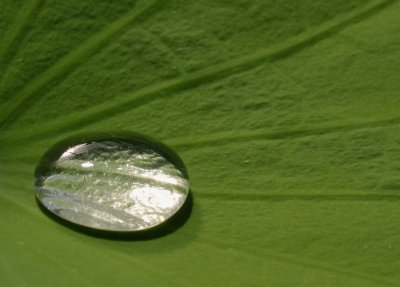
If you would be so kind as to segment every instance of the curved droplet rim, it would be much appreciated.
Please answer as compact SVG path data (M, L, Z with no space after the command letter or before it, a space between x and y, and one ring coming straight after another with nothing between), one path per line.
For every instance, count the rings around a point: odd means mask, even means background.
M92 236L120 240L145 240L160 237L171 233L182 226L187 221L190 216L192 211L193 201L192 193L189 188L186 199L176 212L160 224L145 229L128 231L124 230L109 230L82 225L68 220L60 216L48 208L40 201L36 187L37 185L37 179L39 175L47 174L50 170L50 164L56 160L70 147L89 142L97 141L114 140L124 141L128 143L141 144L145 147L152 147L175 166L189 182L189 178L188 173L183 161L178 154L165 144L153 138L139 133L123 131L117 132L78 133L58 142L52 146L44 153L34 171L34 184L36 197L36 201L40 209L53 220L63 225L72 229Z
M49 164L61 156L63 152L65 152L66 148L85 143L89 141L116 140L121 140L132 143L141 143L145 146L152 146L162 155L169 160L182 172L183 176L189 180L189 176L186 167L178 154L165 144L148 136L139 133L127 132L104 132L100 133L87 133L77 134L67 138L55 144L48 149L41 158L34 172L34 177L36 178L38 174L43 174L48 171Z
M78 224L63 218L54 213L43 205L36 196L36 204L42 211L45 214L53 221L65 227L89 236L111 240L122 241L142 241L156 239L165 236L174 232L186 224L192 213L193 209L193 196L191 191L189 190L186 200L179 210L165 221L158 225L147 229L134 231L113 231L94 228Z

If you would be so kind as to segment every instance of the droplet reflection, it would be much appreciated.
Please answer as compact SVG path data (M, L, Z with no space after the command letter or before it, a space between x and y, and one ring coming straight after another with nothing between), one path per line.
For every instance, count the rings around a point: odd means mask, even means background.
M116 138L109 139L99 139L71 145L56 152L51 151L44 156L35 173L35 185L39 201L48 209L55 214L71 222L97 229L115 231L134 231L147 229L162 223L175 214L185 202L189 191L189 183L183 165L167 152L153 144L144 140L131 140Z

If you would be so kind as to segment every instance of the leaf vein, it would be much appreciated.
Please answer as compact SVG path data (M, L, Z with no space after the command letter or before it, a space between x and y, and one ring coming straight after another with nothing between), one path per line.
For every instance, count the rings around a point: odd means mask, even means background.
M343 275L352 278L367 280L373 282L380 284L384 283L390 286L399 286L399 282L396 280L392 280L385 278L378 277L367 274L354 271L349 271L336 266L332 266L325 264L321 264L313 261L297 258L290 258L286 255L279 252L274 252L270 250L264 249L260 252L260 249L255 250L241 246L238 248L229 244L215 241L203 236L197 237L204 242L209 243L218 248L225 250L228 248L246 256L252 256L256 257L261 258L269 257L270 260L281 262L292 265L299 266L323 271L338 275Z
M5 36L0 43L0 69L3 73L0 73L0 79L4 76L7 66L18 49L19 43L23 39L24 35L28 30L27 25L33 18L36 14L42 0L34 0L30 1L25 1L24 6L20 9L11 25L11 29L7 32Z
M80 128L95 121L98 122L116 114L125 112L156 99L169 97L181 91L199 86L204 83L219 80L235 74L241 72L254 68L259 65L268 61L275 61L286 57L313 45L316 43L366 17L370 16L397 0L378 0L370 3L343 16L340 16L326 23L311 31L305 32L272 48L263 49L255 53L248 55L220 64L218 64L200 71L158 84L148 86L134 93L119 97L112 102L101 103L93 107L82 112L73 113L68 116L60 118L43 125L37 130L24 137L24 139L31 139L39 137L51 136L56 131L62 130L65 132Z
M160 2L157 0L153 0L147 2L144 6L137 9L134 9L115 21L93 36L81 45L62 58L52 66L25 87L20 94L15 97L14 98L0 118L0 127L4 129L14 121L23 112L25 108L29 107L28 103L39 98L44 96L49 91L45 89L49 83L53 83L59 81L78 67L83 61L82 60L90 57L98 51L102 49L109 40L116 37L122 33L127 26L133 23L140 18L149 15L149 12Z
M334 125L318 127L279 131L274 131L270 129L261 129L250 131L227 132L203 135L189 139L186 137L167 140L165 141L170 145L182 149L189 149L194 147L201 148L212 146L223 145L241 142L264 140L286 140L302 138L310 136L321 136L334 133L343 132L347 132L355 130L380 128L400 124L400 116L388 119L381 119L373 121L357 122L341 125Z

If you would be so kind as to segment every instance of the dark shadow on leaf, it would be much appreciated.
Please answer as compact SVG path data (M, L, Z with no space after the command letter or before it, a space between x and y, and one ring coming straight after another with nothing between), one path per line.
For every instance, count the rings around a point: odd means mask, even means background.
M64 226L77 232L85 234L89 236L111 240L122 241L141 241L154 239L162 237L172 233L183 226L191 216L193 207L193 196L191 190L184 204L178 212L162 224L146 230L127 232L120 232L100 230L75 224L59 217L50 211L40 203L40 202L36 197L36 202L40 209L50 218L54 221Z

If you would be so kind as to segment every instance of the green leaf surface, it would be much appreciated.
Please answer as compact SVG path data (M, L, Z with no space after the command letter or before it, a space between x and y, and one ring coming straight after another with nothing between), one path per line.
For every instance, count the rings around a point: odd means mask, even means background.
M400 136L398 129L400 122L400 2L388 0L276 1L270 0L202 1L158 0L85 1L1 0L0 5L0 229L0 265L1 285L10 286L400 286ZM74 231L49 219L35 204L32 175L40 156L54 143L78 132L95 132L108 130L141 132L169 144L185 161L190 175L194 206L191 216L185 225L167 236L145 241L122 241L97 238Z

